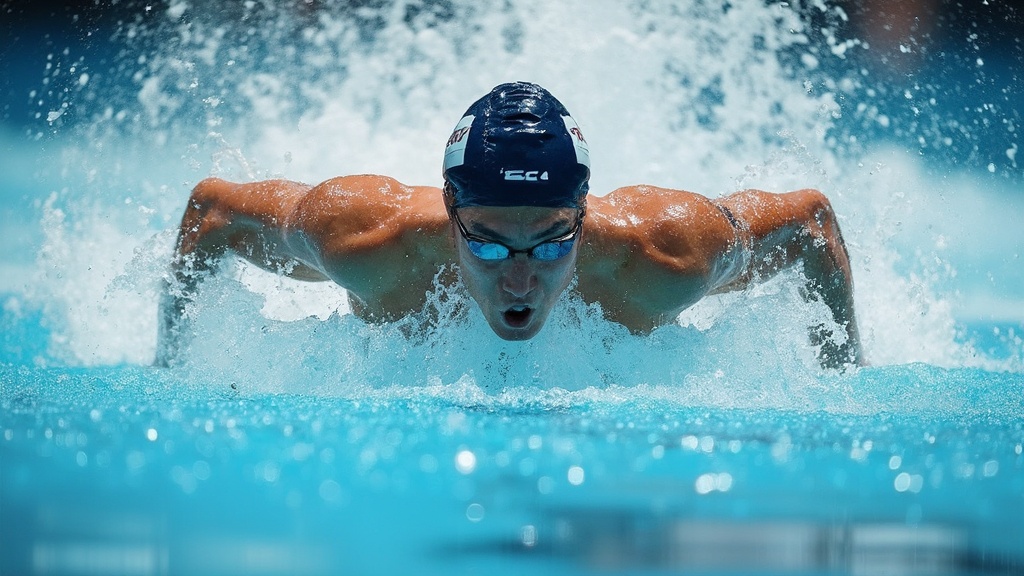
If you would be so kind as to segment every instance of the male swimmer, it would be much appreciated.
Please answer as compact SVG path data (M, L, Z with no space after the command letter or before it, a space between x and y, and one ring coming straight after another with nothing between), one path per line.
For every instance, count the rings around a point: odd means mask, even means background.
M606 318L640 334L676 320L678 314L706 295L739 289L798 263L806 276L805 298L824 302L846 334L832 334L823 326L810 327L811 341L820 346L819 360L825 368L864 363L855 319L849 258L830 202L817 190L776 194L750 189L714 201L695 193L643 185L620 188L602 197L588 197L590 166L588 146L579 127L560 102L539 85L517 82L498 86L467 109L446 143L443 168L444 188L405 185L384 175L339 176L314 186L281 180L239 184L213 178L200 182L191 193L180 228L171 279L161 300L157 364L173 363L184 327L182 316L199 282L230 251L260 266L303 281L334 281L346 289L355 315L368 321L392 321L423 309L439 270L457 270L440 278L446 283L462 282L495 333L505 340L528 340L538 333L575 274L575 289L586 303L599 303Z

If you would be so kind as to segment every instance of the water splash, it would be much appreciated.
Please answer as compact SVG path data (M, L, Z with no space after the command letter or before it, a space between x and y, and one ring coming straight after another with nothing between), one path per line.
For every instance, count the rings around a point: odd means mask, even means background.
M358 395L411 387L474 400L515 390L525 398L582 401L629 393L702 405L855 411L929 405L964 406L965 395L939 391L943 366L1022 371L1020 338L1004 359L986 358L959 334L950 279L969 256L942 247L928 225L956 231L963 206L978 206L979 219L1015 213L988 201L978 180L952 181L926 173L911 156L888 152L851 156L837 152L836 119L857 107L844 91L856 78L822 75L842 68L844 50L835 30L808 26L796 7L746 0L728 3L519 2L499 7L466 2L370 2L360 9L325 7L315 13L269 2L227 7L181 3L123 24L116 33L129 47L106 76L93 67L77 91L109 103L69 135L59 163L67 184L43 206L45 239L31 296L44 305L53 336L51 362L87 365L149 362L156 342L156 289L170 259L174 230L190 186L207 174L243 180L280 175L309 182L344 173L381 172L411 183L438 184L442 141L466 105L497 83L520 78L540 82L561 98L579 119L594 152L593 188L598 194L626 184L650 183L691 189L715 196L743 187L783 190L814 186L825 190L837 208L853 258L859 315L868 357L878 365L926 362L939 372L922 371L933 387L921 402L909 391L886 398L879 387L856 391L871 375L837 376L820 372L806 343L806 325L826 318L825 311L798 298L792 273L747 292L708 299L684 314L680 323L639 338L599 319L599 312L567 297L543 333L526 344L503 343L493 336L473 306L449 317L432 334L409 337L408 325L369 326L347 314L342 290L281 280L236 263L204 288L196 310L196 338L183 368L185 377L239 390ZM1022 245L1013 225L998 229L1006 242L978 239L976 245L1012 281L1003 245ZM934 190L962 190L977 203L935 199Z

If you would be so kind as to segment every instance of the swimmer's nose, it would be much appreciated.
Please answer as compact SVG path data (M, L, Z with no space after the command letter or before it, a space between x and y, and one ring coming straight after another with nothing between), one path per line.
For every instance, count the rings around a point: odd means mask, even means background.
M525 254L517 254L507 262L507 265L502 275L502 288L508 293L518 298L524 297L536 288L537 284L537 277L534 270Z

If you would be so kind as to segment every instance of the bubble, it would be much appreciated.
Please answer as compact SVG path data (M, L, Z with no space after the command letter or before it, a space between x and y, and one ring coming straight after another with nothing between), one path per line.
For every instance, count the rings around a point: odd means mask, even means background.
M469 521L475 523L483 520L485 513L484 507L478 503L471 503L466 510L466 516Z
M545 495L551 494L553 492L555 485L555 481L551 477L547 476L543 476L538 479L537 484L537 489L540 494Z
M318 491L319 496L325 501L329 503L336 503L341 500L343 493L341 486L334 479L326 479L320 483Z
M992 477L998 474L999 468L999 462L995 460L988 460L983 464L982 469L982 473L984 477Z
M192 472L194 476L197 480L204 481L208 480L210 478L211 470L210 464L203 460L198 460L193 463Z
M435 473L438 469L438 463L437 458L429 454L423 454L419 460L419 466L421 471L430 474Z

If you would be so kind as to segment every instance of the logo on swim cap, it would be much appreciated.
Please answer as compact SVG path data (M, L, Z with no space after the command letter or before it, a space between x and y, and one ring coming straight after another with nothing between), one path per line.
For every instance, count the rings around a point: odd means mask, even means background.
M443 167L447 193L446 200L453 209L465 206L517 206L580 207L587 193L590 170L589 148L580 128L562 104L543 88L534 84L519 82L497 86L468 109L451 134L446 145Z
M577 162L586 166L590 167L589 147L580 129L574 119L567 115L562 118L564 122L566 129L572 136L572 141L575 149Z
M472 114L463 117L456 126L447 143L444 158L444 170L447 172L450 168L463 165L465 159L465 153L466 145L468 140L467 136L470 131L472 123L475 118Z

